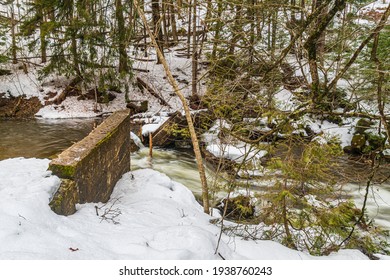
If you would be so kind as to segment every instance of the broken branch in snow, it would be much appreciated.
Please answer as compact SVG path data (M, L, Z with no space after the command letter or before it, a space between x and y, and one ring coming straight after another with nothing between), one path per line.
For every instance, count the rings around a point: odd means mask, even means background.
M137 82L138 86L144 88L152 95L158 99L159 99L160 103L165 106L171 107L167 101L160 95L149 85L139 77L137 77Z
M115 204L119 201L121 197L120 197L108 202L100 207L95 206L97 216L98 215L99 216L98 210L103 209L104 209L104 211L102 215L100 215L101 219L100 223L101 222L104 220L108 222L112 222L114 224L120 224L118 220L116 220L117 217L122 214L120 208L114 208ZM108 207L106 207L109 202L111 202L111 205Z

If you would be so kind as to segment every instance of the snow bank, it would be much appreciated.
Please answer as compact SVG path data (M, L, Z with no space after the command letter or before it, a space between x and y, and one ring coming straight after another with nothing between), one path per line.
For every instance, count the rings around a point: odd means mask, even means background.
M0 259L219 259L214 253L217 244L219 228L209 222L210 217L202 212L202 208L196 201L192 193L184 186L171 180L165 175L150 169L136 170L133 174L127 173L117 184L110 200L105 206L101 203L78 205L78 213L67 217L57 215L50 210L48 203L51 196L59 184L59 179L46 171L50 160L42 159L32 159L16 158L0 161L0 230ZM219 252L227 259L317 259L306 254L292 250L272 241L245 241L238 238L223 236ZM324 258L329 259L367 259L360 251L346 250ZM95 206L98 206L99 216L106 212L107 220L97 216Z
M385 10L390 3L390 0L377 0L367 5L362 8L363 11L379 10Z
M229 159L240 163L244 160L258 160L267 155L268 152L265 150L260 150L256 149L250 145L236 139L231 139L231 141L227 141L225 138L223 142L218 135L220 133L222 128L230 129L230 125L225 121L221 120L217 120L211 128L207 132L202 135L203 139L207 146L206 147L207 151L214 155L216 157Z
M44 95L40 92L41 88L37 79L37 74L35 70L31 68L31 72L26 74L15 68L10 69L13 73L9 75L0 76L0 93L7 93L7 97L11 97L25 96L25 98L29 99L33 97L38 97L42 103Z

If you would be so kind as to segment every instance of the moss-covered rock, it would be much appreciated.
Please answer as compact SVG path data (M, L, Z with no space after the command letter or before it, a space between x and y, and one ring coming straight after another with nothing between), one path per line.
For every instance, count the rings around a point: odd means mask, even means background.
M357 123L355 128L355 132L359 134L364 134L366 130L371 128L371 126L373 123L369 119L361 118Z
M140 104L139 101L129 101L126 106L126 107L130 109L132 115L134 114L143 113L147 111L148 109L148 102L146 99L145 101L141 101ZM139 105L137 104L139 103Z
M251 198L247 196L241 195L236 196L236 197L223 200L221 205L220 205L219 209L223 212L226 204L227 202L226 213L226 217L233 220L241 220L250 219L254 217L255 212L255 208L251 201Z
M351 144L352 153L354 153L361 154L366 145L366 136L363 134L355 134L352 139Z
M383 147L385 143L386 139L380 135L375 134L371 133L366 133L366 137L369 144L370 149L371 151L376 150Z

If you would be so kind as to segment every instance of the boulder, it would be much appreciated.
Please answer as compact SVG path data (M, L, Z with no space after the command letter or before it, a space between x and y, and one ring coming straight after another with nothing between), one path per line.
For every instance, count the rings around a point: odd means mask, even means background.
M361 154L366 145L366 135L362 134L355 134L352 139L351 144L351 149L352 153Z
M368 119L362 118L357 122L355 129L355 133L362 134L368 129L370 129L373 122Z

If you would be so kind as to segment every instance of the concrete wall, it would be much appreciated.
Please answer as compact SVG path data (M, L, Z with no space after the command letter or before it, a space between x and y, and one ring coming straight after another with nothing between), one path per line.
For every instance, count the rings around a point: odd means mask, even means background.
M114 113L108 118L81 141L76 143L62 153L55 159L50 162L49 169L52 173L62 179L62 183L50 203L51 209L58 214L63 215L70 215L76 212L75 206L77 203L100 202L107 202L109 199L115 185L122 175L130 170L130 119L129 110Z

